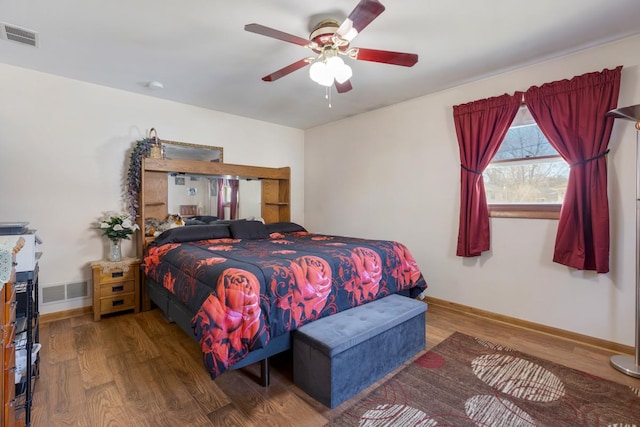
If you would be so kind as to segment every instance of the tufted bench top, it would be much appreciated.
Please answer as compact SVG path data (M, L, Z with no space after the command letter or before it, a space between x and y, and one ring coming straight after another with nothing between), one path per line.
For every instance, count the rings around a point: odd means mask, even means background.
M296 339L305 342L322 353L330 357L353 347L426 311L427 305L423 302L410 298L394 294L320 319L303 326L296 331Z

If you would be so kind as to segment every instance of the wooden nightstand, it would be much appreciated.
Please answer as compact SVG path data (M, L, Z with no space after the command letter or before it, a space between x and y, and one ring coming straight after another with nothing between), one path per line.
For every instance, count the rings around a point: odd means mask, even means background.
M120 262L100 261L96 261L91 264L93 281L93 304L94 320L99 321L102 315L112 313L133 309L136 314L140 309L140 259L124 258Z

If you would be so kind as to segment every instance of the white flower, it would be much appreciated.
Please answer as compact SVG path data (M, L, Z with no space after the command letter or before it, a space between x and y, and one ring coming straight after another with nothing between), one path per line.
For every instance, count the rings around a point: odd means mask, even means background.
M138 230L139 226L131 221L131 219L128 214L120 214L112 211L105 213L98 223L98 227L103 231L103 235L112 240L123 239L129 239L131 234Z

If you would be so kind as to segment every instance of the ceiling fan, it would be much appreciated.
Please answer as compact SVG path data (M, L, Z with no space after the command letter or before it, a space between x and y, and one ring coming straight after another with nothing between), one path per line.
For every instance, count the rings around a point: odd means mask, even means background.
M346 56L355 60L369 61L409 67L413 66L418 60L417 54L351 47L350 43L359 33L386 9L378 0L361 0L341 25L337 20L330 19L324 20L315 26L308 39L296 36L255 23L245 25L245 30L251 32L302 46L310 49L318 55L302 59L263 77L262 80L269 82L274 81L310 64L310 76L312 80L324 86L328 87L335 84L338 93L343 93L353 89L350 80L353 71L339 56Z

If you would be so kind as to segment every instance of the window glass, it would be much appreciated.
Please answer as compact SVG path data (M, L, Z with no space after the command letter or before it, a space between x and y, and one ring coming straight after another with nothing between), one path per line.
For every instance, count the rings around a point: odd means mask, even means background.
M488 204L561 204L566 190L569 173L569 166L559 155L542 133L526 107L522 105L498 152L489 166L483 173Z

